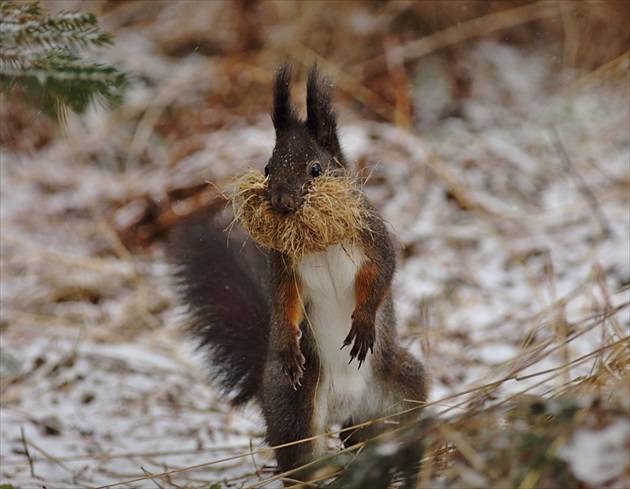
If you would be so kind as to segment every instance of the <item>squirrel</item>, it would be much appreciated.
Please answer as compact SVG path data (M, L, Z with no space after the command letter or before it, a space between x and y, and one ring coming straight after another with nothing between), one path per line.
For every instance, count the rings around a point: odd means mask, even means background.
M208 355L211 373L236 407L254 399L260 404L266 425L266 441L274 448L280 472L292 471L322 455L325 447L321 436L335 423L346 429L341 435L346 447L371 438L387 430L395 422L407 422L419 418L419 408L427 400L427 378L422 364L399 344L391 286L396 266L396 252L386 224L362 193L360 203L365 219L356 239L328 246L324 251L291 257L282 251L254 244L242 230L232 229L229 245L221 226L206 218L182 224L174 235L172 251L177 288L188 309L188 331ZM314 63L308 74L306 99L307 119L302 120L291 100L291 64L283 63L275 75L272 118L276 139L274 149L265 169L265 195L273 212L282 217L297 213L307 197L309 184L336 168L347 169L348 164L338 139L336 114L333 108L331 79L322 76Z

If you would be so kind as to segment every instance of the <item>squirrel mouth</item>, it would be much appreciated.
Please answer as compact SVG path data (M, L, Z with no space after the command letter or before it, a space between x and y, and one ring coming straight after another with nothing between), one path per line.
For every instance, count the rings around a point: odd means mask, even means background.
M279 212L285 214L292 212L298 209L301 205L303 201L303 195L297 195L284 191L276 193L271 193L269 199L274 209Z
M332 245L358 240L361 231L367 229L365 220L369 213L363 203L365 197L356 179L347 172L331 171L324 174L311 181L305 189L301 202L295 208L287 209L281 205L281 209L272 203L268 193L268 178L258 171L250 170L237 179L234 193L230 198L234 211L234 221L240 222L253 240L259 245L279 251L295 261L299 261L303 255L322 252Z

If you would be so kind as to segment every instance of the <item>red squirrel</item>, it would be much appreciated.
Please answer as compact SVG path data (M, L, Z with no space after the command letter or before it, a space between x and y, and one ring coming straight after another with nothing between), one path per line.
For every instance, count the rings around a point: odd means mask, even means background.
M182 225L173 239L178 290L189 311L188 331L198 340L201 349L207 352L211 372L235 406L254 400L261 405L267 429L266 440L273 447L321 435L337 424L347 428L392 414L397 415L341 434L346 446L371 438L397 423L418 418L418 407L427 399L427 379L422 364L399 344L391 287L396 265L395 247L385 224L366 197L360 201L367 211L363 230L353 242L330 245L324 252L307 253L297 259L277 250L256 246L242 233L232 231L229 247L225 233L208 219ZM301 120L291 100L291 65L283 63L275 76L272 120L276 137L275 147L264 171L267 178L266 195L274 211L285 216L298 210L303 203L310 183L336 166L348 167L339 142L330 78L321 77L315 64L309 71L307 83L307 119ZM284 472L300 467L324 452L322 437L275 449L279 469Z

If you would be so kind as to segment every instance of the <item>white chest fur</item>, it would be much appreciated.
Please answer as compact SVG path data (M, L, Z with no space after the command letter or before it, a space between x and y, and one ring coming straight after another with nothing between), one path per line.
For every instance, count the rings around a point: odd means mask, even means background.
M355 276L366 258L356 246L332 246L325 252L304 257L298 265L298 272L301 280L303 300L308 306L308 321L316 339L321 362L321 369L318 390L316 422L322 426L343 422L369 409L370 397L368 388L372 377L371 357L370 353L359 370L356 359L349 365L351 346L340 350L351 328L351 318L355 305Z

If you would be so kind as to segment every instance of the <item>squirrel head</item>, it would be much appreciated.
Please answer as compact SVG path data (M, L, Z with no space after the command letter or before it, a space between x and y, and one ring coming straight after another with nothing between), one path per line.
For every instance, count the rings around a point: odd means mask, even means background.
M267 194L272 206L276 211L288 213L298 209L302 203L309 184L331 169L346 167L346 161L338 141L336 116L332 106L332 83L329 78L320 76L317 65L313 64L309 72L307 82L307 117L305 121L300 118L297 110L291 101L291 67L289 63L283 63L278 69L274 83L274 101L272 118L276 136L276 143L270 159L265 169L265 174L268 178Z

